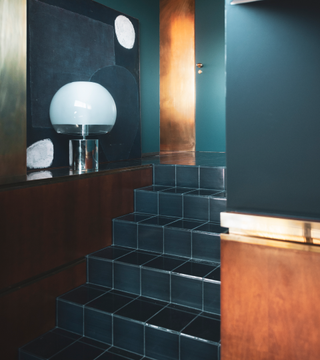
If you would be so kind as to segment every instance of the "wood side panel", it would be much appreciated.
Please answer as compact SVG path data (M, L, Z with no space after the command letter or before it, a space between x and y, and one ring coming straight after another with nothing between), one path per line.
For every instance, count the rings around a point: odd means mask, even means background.
M11 293L5 296L0 297L1 316L0 327L1 338L0 347L0 358L8 360L18 360L18 348L53 328L55 324L56 313L55 302L56 297L86 282L86 261L82 263L28 286Z
M315 360L320 358L320 305L318 305L320 297L320 282L319 278L320 266L320 253L290 249L286 249L221 240L221 333L222 355L221 360L254 360L258 359L269 360L295 360L302 359Z
M0 223L1 234L0 251L2 255L0 265L0 289L5 288L78 259L94 251L112 244L112 219L121 215L132 212L134 208L133 200L134 194L133 189L146 186L152 183L152 168L139 170L128 171L58 183L0 192L0 206L1 210Z
M221 360L251 360L268 360L268 346L267 342L268 334L268 311L266 294L268 293L267 270L268 265L261 248L246 244L242 244L235 242L221 240Z

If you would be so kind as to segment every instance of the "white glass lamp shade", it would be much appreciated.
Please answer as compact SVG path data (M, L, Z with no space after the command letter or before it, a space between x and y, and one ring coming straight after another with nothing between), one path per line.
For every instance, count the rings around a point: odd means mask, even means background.
M92 82L73 82L65 85L58 90L52 99L49 112L51 122L55 130L59 133L74 135L79 135L84 137L88 135L101 134L109 132L115 124L117 113L115 102L109 91L99 84Z

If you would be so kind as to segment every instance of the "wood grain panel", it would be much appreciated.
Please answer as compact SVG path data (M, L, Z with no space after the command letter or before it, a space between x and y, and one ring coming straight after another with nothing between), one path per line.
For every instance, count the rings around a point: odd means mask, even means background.
M0 358L8 360L18 360L18 348L53 328L55 325L55 301L56 297L86 282L86 263L84 260L82 263L28 286L0 298L1 317L0 326L1 339L0 344Z
M302 359L315 360L320 358L320 307L319 303L320 295L320 282L319 278L320 266L320 254L315 252L280 248L250 244L227 240L221 240L221 333L222 355L221 360L295 360Z
M112 244L112 218L128 213L133 211L134 188L146 186L152 183L152 168L127 171L57 183L33 187L0 192L0 206L1 210L0 223L1 234L0 251L1 255L0 270L0 279L1 289L5 288L78 259L94 251Z

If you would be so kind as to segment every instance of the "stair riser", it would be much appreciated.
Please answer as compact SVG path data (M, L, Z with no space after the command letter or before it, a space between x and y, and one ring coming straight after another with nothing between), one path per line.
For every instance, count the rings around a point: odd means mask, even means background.
M192 360L196 359L207 360L215 360L219 358L219 344L214 342L197 339L176 331L169 331L138 321L133 320L112 314L103 312L84 306L80 306L59 300L57 302L57 323L59 327L110 345L116 346L132 352L159 360ZM64 310L68 307L68 312L74 315L65 317L66 314ZM81 323L82 327L77 326Z
M138 266L96 258L88 258L88 281L93 284L113 288L130 293L177 304L216 314L220 314L220 282L208 279L181 275L165 271L156 270L151 268Z
M197 196L185 194L173 194L164 192L148 191L140 189L135 189L135 211L137 212L158 215L169 216L173 216L181 218L187 218L208 221L220 222L220 212L226 211L226 198L221 199L207 196Z
M197 188L218 189L225 190L226 170L224 167L189 166L177 165L154 165L153 172L154 185L189 187Z
M219 262L220 260L220 235L218 234L201 232L196 230L191 230L164 226L150 225L146 225L123 221L115 219L113 222L113 241L114 245L130 247L130 248L163 253L170 255L182 256L188 258Z

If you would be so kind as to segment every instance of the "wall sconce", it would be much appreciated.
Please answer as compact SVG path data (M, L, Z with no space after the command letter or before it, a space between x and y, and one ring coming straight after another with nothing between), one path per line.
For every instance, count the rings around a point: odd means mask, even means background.
M98 139L85 139L90 135L100 135L110 132L114 125L116 120L117 111L115 102L109 91L99 84L92 82L73 82L65 85L58 90L52 99L49 112L52 125L57 133L83 137L79 139L69 140L69 165L74 171L83 172L99 170L99 159L98 157L99 149Z

